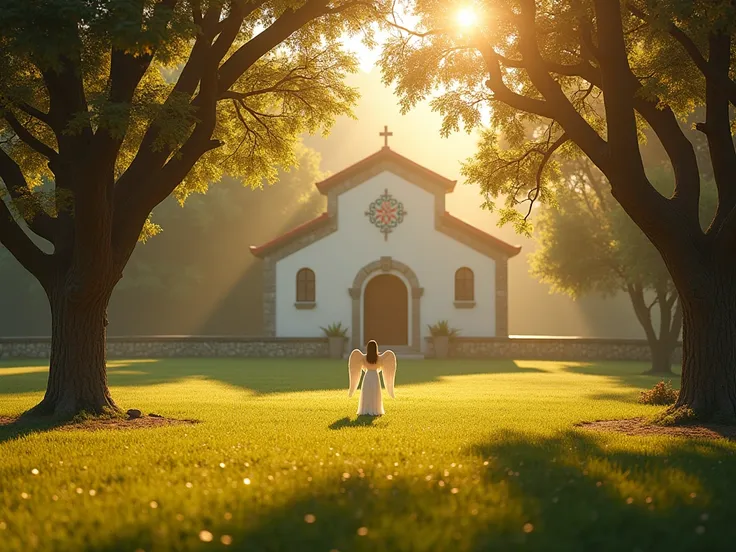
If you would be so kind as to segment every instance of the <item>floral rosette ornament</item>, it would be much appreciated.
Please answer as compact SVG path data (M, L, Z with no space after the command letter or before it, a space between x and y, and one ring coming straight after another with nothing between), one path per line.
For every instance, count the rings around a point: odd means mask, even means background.
M402 223L404 218L407 214L402 203L389 194L387 188L384 193L380 197L370 204L369 208L365 213L369 218L370 222L380 230L384 235L386 241L388 238L388 234L392 232L398 225Z

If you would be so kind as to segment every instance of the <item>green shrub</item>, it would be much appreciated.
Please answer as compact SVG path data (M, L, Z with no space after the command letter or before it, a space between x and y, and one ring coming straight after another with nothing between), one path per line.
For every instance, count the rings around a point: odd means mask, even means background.
M347 337L348 328L343 328L341 322L331 324L326 328L321 326L321 328L327 337Z
M646 391L642 391L638 401L643 404L663 406L673 404L678 400L679 391L673 388L670 381L663 381L658 382L652 389Z
M450 327L448 320L442 320L433 325L429 325L428 327L432 336L446 336L451 338L455 337L459 334L459 330L455 328Z

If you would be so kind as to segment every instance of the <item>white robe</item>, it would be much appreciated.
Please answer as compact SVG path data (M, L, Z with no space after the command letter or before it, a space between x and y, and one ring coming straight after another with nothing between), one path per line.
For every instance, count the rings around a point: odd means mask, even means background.
M365 371L362 384L357 414L364 415L379 416L385 414L383 405L379 372L383 372L384 384L389 395L394 399L394 385L397 363L395 354L390 350L378 355L378 361L374 364L368 363L364 354L356 348L351 354L349 360L349 370L350 384L349 397L353 395L359 383L361 372Z

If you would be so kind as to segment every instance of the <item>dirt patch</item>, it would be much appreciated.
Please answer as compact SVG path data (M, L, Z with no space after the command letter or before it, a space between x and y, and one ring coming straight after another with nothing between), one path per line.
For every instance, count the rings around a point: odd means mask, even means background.
M143 416L135 419L119 418L104 418L90 419L79 422L73 422L55 423L41 419L25 419L18 417L0 416L0 429L12 427L23 429L46 428L60 431L81 430L90 431L103 430L152 428L176 425L192 425L200 422L196 420L183 420L167 418L160 416Z
M581 428L597 431L622 433L628 435L659 435L676 436L690 438L719 439L723 438L736 440L736 426L709 424L698 424L675 426L666 426L650 424L645 418L634 418L619 420L602 420L591 422L583 422L575 425Z

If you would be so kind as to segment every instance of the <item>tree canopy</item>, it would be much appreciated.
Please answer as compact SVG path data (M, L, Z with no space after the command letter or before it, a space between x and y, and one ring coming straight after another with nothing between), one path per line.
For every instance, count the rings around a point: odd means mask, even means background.
M458 4L421 0L412 3L416 24L409 29L398 25L384 52L381 61L385 82L394 85L405 111L427 98L443 117L442 135L463 129L481 131L478 150L463 168L468 182L479 185L490 210L497 207L496 197L504 198L500 223L513 222L521 232L532 230L528 218L533 202L554 202L553 184L558 180L560 163L585 155L607 171L612 162L607 137L610 133L611 102L605 104L605 56L613 57L627 75L625 92L630 99L631 160L641 159L637 141L645 139L644 130L654 126L653 139L662 141L669 155L676 145L684 145L683 134L695 107L705 104L705 79L701 69L702 53L695 55L693 48L707 49L709 32L731 33L736 22L736 10L730 1L702 1L696 2L633 0L624 2L527 0L500 0L469 3L474 14L472 25L458 25ZM649 195L657 190L648 183L644 188Z
M31 4L21 1L6 2L0 15L0 97L1 175L5 185L3 211L8 207L27 221L29 228L54 244L57 214L78 201L79 180L93 180L92 188L114 187L114 197L106 201L114 213L110 231L115 244L133 232L138 235L151 209L173 191L181 199L228 175L250 186L276 180L278 169L294 164L294 147L301 133L327 129L338 115L348 114L358 92L342 83L345 75L356 68L354 56L344 52L338 39L345 33L365 30L367 7L350 3L335 4L325 1L293 2L102 0L51 0ZM3 239L9 250L36 273L48 259L39 255L3 215ZM73 174L64 159L84 152L113 160L110 174ZM128 241L116 260L118 265L129 255L130 245ZM55 183L53 192L40 191L43 181ZM85 211L74 205L78 215Z
M497 196L504 198L500 221L513 223L518 230L530 232L529 217L534 202L552 202L561 162L585 155L606 177L613 197L659 251L677 289L683 308L684 348L682 390L673 411L683 416L719 417L736 422L736 294L731 283L736 279L736 150L730 111L736 104L733 33L736 29L736 5L729 0L577 0L569 2L550 0L500 0L470 3L477 16L472 24L457 25L458 6L434 0L414 1L415 24L395 26L396 32L383 53L382 66L386 82L394 84L406 109L433 95L433 106L445 117L442 132L483 128L477 151L463 169L467 180L480 186L488 208L494 208ZM705 137L718 198L714 216L702 225L700 217L701 179L696 148L683 127L688 115L699 106L705 118L695 126ZM671 195L661 195L648 176L640 146L648 128L664 148L675 181Z
M0 240L14 257L39 280L50 299L53 331L49 389L37 412L73 414L83 409L98 412L114 405L105 382L105 333L108 301L139 238L147 239L158 231L149 218L152 210L172 194L182 199L227 176L253 187L276 179L280 170L295 164L295 146L303 132L327 131L337 116L349 114L358 92L344 83L345 75L356 70L356 58L344 50L340 39L346 34L362 33L370 42L371 24L385 10L384 1L320 0L45 0L34 2L7 0L0 14L0 178L3 183L0 205ZM29 232L51 243L51 251L37 247Z

